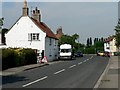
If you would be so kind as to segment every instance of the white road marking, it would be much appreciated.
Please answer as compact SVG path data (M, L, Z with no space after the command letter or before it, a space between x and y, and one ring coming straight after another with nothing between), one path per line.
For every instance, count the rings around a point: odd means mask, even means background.
M79 65L83 63L81 62L79 63L77 64Z
M72 68L76 66L77 65L73 65L68 68Z
M43 80L47 78L49 76L44 76L46 77L41 78L29 83L22 86L22 87L26 87L30 85Z
M87 61L89 60L88 58Z
M82 61L85 62L86 62L86 60Z
M66 70L64 69L61 70L56 72L53 74L57 74L62 72Z
M92 55L90 59L94 58L93 57Z

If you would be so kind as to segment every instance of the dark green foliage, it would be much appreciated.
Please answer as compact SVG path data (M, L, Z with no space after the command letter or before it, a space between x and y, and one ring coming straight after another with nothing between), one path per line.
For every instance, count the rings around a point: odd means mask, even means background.
M119 50L120 44L120 18L116 27L115 25L115 29L116 35L115 34L116 41L116 45L118 48Z
M14 65L15 67L15 62L16 54L13 49L3 49L2 52L2 68L3 70L9 68L13 67Z
M69 36L71 35L63 35L59 40L59 46L62 44L68 44L72 45L73 51L79 50L78 49L82 46L84 46L78 42L75 41L79 38L79 35L78 34L74 34L74 35Z
M93 47L88 47L90 48L86 48L84 52L86 54L95 54L95 48Z
M35 53L34 50L30 49L3 49L2 52L2 68L3 70L9 68L21 66L31 64L35 64L37 62L37 58Z
M36 63L37 57L35 53L32 49L23 49L24 58L27 64L31 64Z
M90 45L90 41L88 37L87 42L87 47L91 46Z
M93 46L92 45L92 38L91 37L87 39L87 47Z

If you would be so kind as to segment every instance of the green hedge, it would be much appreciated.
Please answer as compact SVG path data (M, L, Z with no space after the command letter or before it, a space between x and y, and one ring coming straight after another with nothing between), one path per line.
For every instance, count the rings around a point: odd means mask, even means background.
M3 49L2 52L2 70L8 69L9 68L21 66L31 64L35 64L37 62L37 58L35 53L34 50L30 49Z

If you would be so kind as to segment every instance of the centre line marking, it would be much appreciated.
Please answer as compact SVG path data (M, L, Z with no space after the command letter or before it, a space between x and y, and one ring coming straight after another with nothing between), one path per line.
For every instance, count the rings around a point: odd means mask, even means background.
M44 76L46 77L41 78L29 83L22 86L22 87L26 87L30 85L43 80L47 78L49 76Z
M83 61L83 62L87 62L85 61L87 60Z
M79 63L77 64L79 65L83 63L81 62Z
M89 60L88 58L87 61Z
M77 65L73 65L68 68L72 68L76 66Z
M61 70L56 72L53 74L57 74L62 72L66 70L64 69Z

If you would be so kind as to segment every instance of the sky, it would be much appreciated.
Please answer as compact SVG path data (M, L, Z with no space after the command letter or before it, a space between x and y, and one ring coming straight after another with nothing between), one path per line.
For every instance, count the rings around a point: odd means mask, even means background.
M116 2L107 2L108 0L105 2L94 2L96 1L90 2L28 2L29 12L36 7L37 7L40 9L42 17L42 22L46 23L51 29L54 33L56 33L57 28L61 26L64 33L65 34L72 35L76 33L80 36L79 38L79 42L85 44L86 44L87 40L87 38L92 37L92 39L97 38L103 37L105 38L111 35L114 35L115 32L114 31L116 24L117 26L118 18L118 3ZM15 2L5 1L7 2L2 2L2 15L4 18L4 27L9 29L22 15L22 12L23 2ZM31 16L30 12L29 15L30 16ZM26 0L29 1L31 0Z

